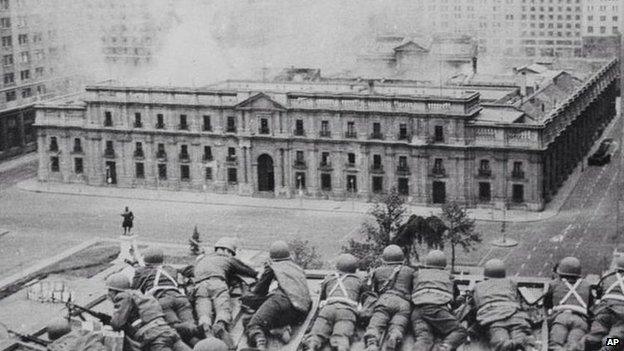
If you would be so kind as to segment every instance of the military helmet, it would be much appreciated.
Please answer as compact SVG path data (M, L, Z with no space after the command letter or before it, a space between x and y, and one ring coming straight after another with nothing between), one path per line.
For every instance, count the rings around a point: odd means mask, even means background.
M447 260L445 255L442 251L438 250L433 250L429 252L425 258L425 267L430 268L436 268L443 269L445 268L447 264Z
M484 270L484 276L490 278L506 278L506 268L505 264L502 260L498 259L491 259L485 263Z
M581 263L577 258L573 257L565 257L560 261L556 270L557 274L562 276L581 277Z
M105 282L108 289L116 291L122 291L127 290L131 288L131 283L129 278L125 274L121 273L115 273L106 278Z
M404 260L404 254L402 250L399 246L395 245L389 245L384 249L382 254L382 258L385 263L402 263Z
M71 332L71 327L68 320L64 318L58 318L51 321L46 327L47 334L49 339L53 341Z
M624 255L620 255L620 256L615 257L613 263L613 269L618 270L624 270Z
M272 243L269 251L271 260L276 261L278 261L290 259L290 252L288 244L283 241L279 240Z
M210 337L199 341L196 343L193 349L195 351L228 351L227 345L221 340L214 337Z
M336 264L336 269L342 272L350 273L354 273L357 269L358 265L358 261L356 257L350 254L344 253L338 257Z
M164 261L164 254L162 249L160 248L150 248L145 251L143 255L144 261L147 264L162 264Z
M228 250L234 255L236 255L237 248L236 243L234 238L226 237L222 237L215 243L214 248L216 251L218 248L222 248Z

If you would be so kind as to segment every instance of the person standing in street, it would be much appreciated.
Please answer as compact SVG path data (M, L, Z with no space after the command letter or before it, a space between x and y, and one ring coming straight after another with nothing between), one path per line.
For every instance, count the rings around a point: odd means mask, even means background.
M124 235L131 235L131 232L133 225L134 216L132 211L130 211L128 206L126 206L125 209L124 213L120 214L123 218L122 226L124 230L123 236Z

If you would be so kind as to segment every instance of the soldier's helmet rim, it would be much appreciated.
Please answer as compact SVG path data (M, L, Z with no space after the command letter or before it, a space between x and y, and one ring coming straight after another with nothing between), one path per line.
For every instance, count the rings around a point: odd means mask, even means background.
M433 250L429 252L425 258L425 265L423 265L427 268L433 268L442 269L446 268L447 263L447 259L445 253L439 250Z
M488 278L506 278L506 265L502 260L498 259L491 259L485 263L484 268L484 276Z
M120 292L128 290L131 288L131 283L129 278L125 274L118 272L107 277L105 282L108 289L111 290Z
M229 251L234 255L236 255L237 251L236 239L229 237L222 237L215 243L214 247L215 251L220 248L225 249Z
M561 276L580 277L582 272L581 264L579 259L575 257L570 256L562 259L559 263L557 267L556 273Z
M383 250L382 257L382 261L386 263L402 263L405 259L403 251L398 245L389 245Z
M336 269L342 272L350 273L354 273L357 269L358 265L358 259L354 256L352 254L344 253L338 257L336 264Z
M270 247L269 254L271 261L282 261L291 259L290 249L288 245L285 241L279 240L272 243Z
M145 251L143 255L143 259L146 264L162 264L164 261L164 253L162 249L157 247L150 247Z

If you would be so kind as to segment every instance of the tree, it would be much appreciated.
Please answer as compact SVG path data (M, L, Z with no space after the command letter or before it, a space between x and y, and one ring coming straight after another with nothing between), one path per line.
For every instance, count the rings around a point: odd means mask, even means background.
M425 217L417 215L412 215L399 229L396 237L394 243L402 247L409 261L411 259L419 260L417 247L423 245L430 249L444 249L444 232L446 228L444 224L438 217L434 216Z
M373 217L373 221L367 221L363 223L361 233L365 239L363 242L355 239L350 239L345 247L343 247L343 251L352 254L360 259L360 268L365 269L372 267L377 266L381 263L380 259L384 248L392 243L397 234L399 229L403 224L403 218L406 210L404 200L398 193L397 188L392 188L389 193L381 198L381 201L375 203L369 213Z
M323 267L323 261L321 260L321 256L318 252L316 247L311 245L308 240L294 239L288 243L290 249L293 254L293 261L299 265L304 269L318 269Z
M446 228L444 236L444 241L450 245L451 249L451 270L455 271L455 264L456 248L458 245L462 247L465 252L469 252L475 245L481 242L481 234L475 231L475 220L468 217L467 211L455 202L448 202L442 206L441 220Z
M195 226L193 232L189 241L191 254L197 256L204 252L201 248L201 240L200 235L198 231L197 226Z

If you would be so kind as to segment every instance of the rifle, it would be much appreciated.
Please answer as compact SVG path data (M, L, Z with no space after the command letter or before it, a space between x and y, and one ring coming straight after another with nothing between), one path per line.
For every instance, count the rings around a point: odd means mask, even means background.
M45 340L41 339L32 335L26 334L22 334L13 330L6 328L8 329L6 329L9 334L13 334L21 340L27 342L31 342L45 347L46 346L50 344L52 342Z
M104 313L98 312L82 306L75 304L69 300L65 303L67 308L70 315L81 315L82 313L86 313L94 317L102 322L103 324L110 325L112 317Z

